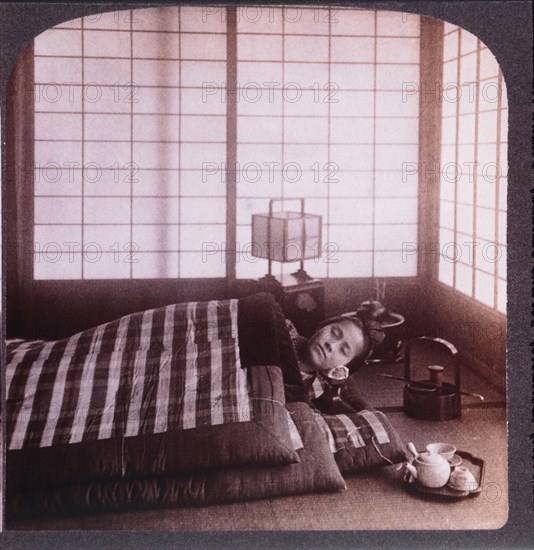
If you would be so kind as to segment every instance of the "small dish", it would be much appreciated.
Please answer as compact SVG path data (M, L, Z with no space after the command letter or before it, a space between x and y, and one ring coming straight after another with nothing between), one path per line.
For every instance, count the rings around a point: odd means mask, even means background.
M452 468L459 466L462 462L462 457L457 454L453 454L455 455L449 460L451 467Z

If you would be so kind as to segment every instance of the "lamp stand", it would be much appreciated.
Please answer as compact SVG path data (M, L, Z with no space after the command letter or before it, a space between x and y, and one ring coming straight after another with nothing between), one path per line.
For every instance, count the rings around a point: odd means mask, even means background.
M270 273L268 273L259 279L260 282L267 285L277 286L281 286L281 284L279 280L274 276Z
M308 275L303 266L303 262L301 262L300 268L296 271L290 274L300 283L303 283L313 279L312 278L312 277Z

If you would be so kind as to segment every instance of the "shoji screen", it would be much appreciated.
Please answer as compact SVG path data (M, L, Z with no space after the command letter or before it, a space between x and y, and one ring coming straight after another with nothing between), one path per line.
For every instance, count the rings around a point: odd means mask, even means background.
M223 8L217 17L201 8L161 8L110 13L85 18L48 30L35 40L36 101L35 272L36 279L87 278L224 277L226 267L220 254L201 254L204 244L225 242L226 204L236 205L237 247L237 277L255 277L266 272L266 266L249 255L251 214L266 211L269 198L306 197L306 210L323 215L324 229L322 258L305 266L311 274L324 277L416 276L417 256L402 254L403 244L417 245L417 175L404 167L418 162L418 95L419 65L419 17L400 13L350 9L250 7L237 7L237 54L226 51L227 31ZM227 125L227 69L237 69L237 149L236 196L227 194L225 173Z
M456 26L445 24L443 86L440 212L440 248L439 281L501 312L506 312L506 206L507 184L507 96L504 80L495 57L475 36Z
M245 244L250 242L251 214L267 211L269 198L306 197L306 210L323 216L323 255L318 261L311 260L306 263L308 273L322 277L413 276L417 274L416 257L402 258L403 243L417 244L417 177L404 167L418 162L418 94L404 93L419 87L419 17L405 14L351 9L250 7L238 10L237 63L238 96L237 155L239 166L237 188L237 240L242 251L236 272L240 278L261 276L267 269L264 261L251 258ZM290 264L283 268L291 272L295 267ZM299 207L287 202L285 208Z
M202 257L202 242L220 241L225 232L226 196L223 181L203 185L202 170L205 162L221 165L226 161L226 104L222 97L226 80L226 23L223 17L205 19L202 7L167 7L144 10L122 11L85 17L48 30L35 39L35 166L34 278L39 279L66 279L182 277L225 277L225 267L219 256ZM218 83L219 101L204 102L203 87L207 81Z

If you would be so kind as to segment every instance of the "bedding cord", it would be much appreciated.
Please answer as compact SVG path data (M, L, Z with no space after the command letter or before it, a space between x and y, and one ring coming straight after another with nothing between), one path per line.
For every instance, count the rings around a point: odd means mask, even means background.
M276 403L285 407L285 403L281 401L275 399L267 398L256 397L252 397L251 400L258 401L266 401L274 403Z
M375 449L380 456L382 458L388 462L390 464L395 464L391 460L386 457L381 453L374 436L371 439L372 442Z

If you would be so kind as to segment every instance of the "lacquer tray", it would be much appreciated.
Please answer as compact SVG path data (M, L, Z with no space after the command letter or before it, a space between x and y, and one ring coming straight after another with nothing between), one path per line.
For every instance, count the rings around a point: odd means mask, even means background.
M442 498L454 499L478 496L481 491L483 486L485 465L484 460L474 456L469 452L457 450L455 454L462 458L462 466L466 466L470 470L478 484L477 490L469 491L459 491L446 486L439 488L431 488L420 485L416 480L411 483L406 480L406 485L408 489L417 492Z

